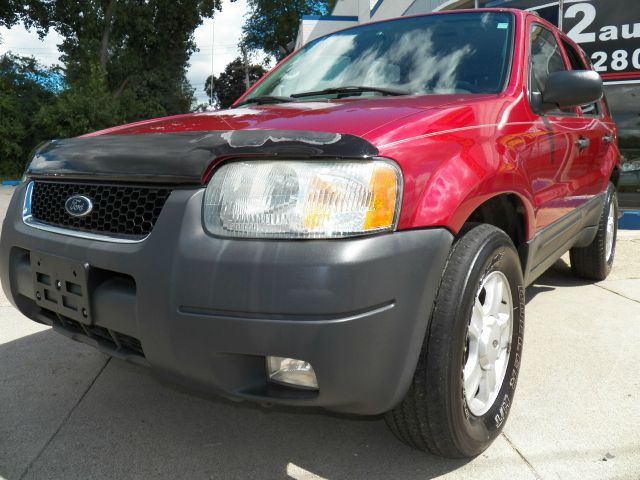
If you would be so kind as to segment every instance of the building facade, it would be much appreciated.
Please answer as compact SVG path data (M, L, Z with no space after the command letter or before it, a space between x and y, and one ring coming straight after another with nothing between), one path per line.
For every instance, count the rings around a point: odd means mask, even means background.
M563 0L557 1L539 0L338 0L331 14L327 16L304 17L301 23L297 43L298 48L312 40L328 33L360 24L397 17L444 10L495 7L518 8L533 11L560 28L579 44L591 59L594 67L603 77L607 98L619 128L619 145L624 158L623 170L620 185L620 203L623 208L640 210L640 0Z

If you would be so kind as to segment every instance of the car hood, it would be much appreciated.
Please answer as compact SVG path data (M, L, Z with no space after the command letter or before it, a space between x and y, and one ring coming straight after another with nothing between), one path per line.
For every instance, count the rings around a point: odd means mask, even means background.
M307 102L249 107L169 117L116 127L75 138L49 142L37 150L26 173L32 178L62 177L98 181L130 181L177 184L200 184L206 181L211 170L219 161L230 158L256 157L307 158L369 158L382 153L382 146L398 140L463 124L478 124L479 118L473 113L482 109L479 105L495 105L499 103L477 95L443 95L439 96L385 98L320 102Z
M354 135L363 138L373 131L380 130L386 125L431 110L435 111L482 101L491 96L471 95L432 95L411 97L379 97L368 99L349 99L320 102L300 102L258 106L248 106L232 109L206 112L161 118L117 127L93 133L88 135L169 133L198 131L241 130L277 130L338 133Z

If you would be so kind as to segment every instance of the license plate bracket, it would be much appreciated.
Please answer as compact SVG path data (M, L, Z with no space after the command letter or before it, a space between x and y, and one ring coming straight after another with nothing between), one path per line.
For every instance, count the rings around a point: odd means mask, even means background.
M88 288L89 264L85 262L74 261L63 257L32 251L30 256L36 304L41 307L82 323L90 325L92 321Z

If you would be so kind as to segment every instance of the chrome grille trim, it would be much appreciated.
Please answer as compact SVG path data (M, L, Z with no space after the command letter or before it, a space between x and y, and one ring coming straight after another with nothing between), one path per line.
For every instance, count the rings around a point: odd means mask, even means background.
M27 186L24 200L22 218L24 224L30 227L40 230L48 232L78 238L106 242L126 244L135 244L143 242L148 238L149 234L140 238L127 238L110 235L79 231L53 226L39 222L32 216L32 199L34 184L32 180Z

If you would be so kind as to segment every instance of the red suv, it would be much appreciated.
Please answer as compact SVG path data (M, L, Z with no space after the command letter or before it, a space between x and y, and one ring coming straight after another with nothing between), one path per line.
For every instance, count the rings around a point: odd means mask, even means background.
M23 184L16 190L3 227L0 251L2 284L7 295L24 315L117 357L148 366L168 378L236 398L370 415L384 414L395 435L412 446L450 457L479 455L500 432L512 406L523 350L525 288L568 250L573 271L578 277L600 280L608 275L614 258L617 214L616 187L620 170L615 127L602 94L602 83L574 42L537 16L517 10L487 9L408 17L359 26L317 39L284 61L229 110L186 115L125 125L78 138L51 141L34 153Z

